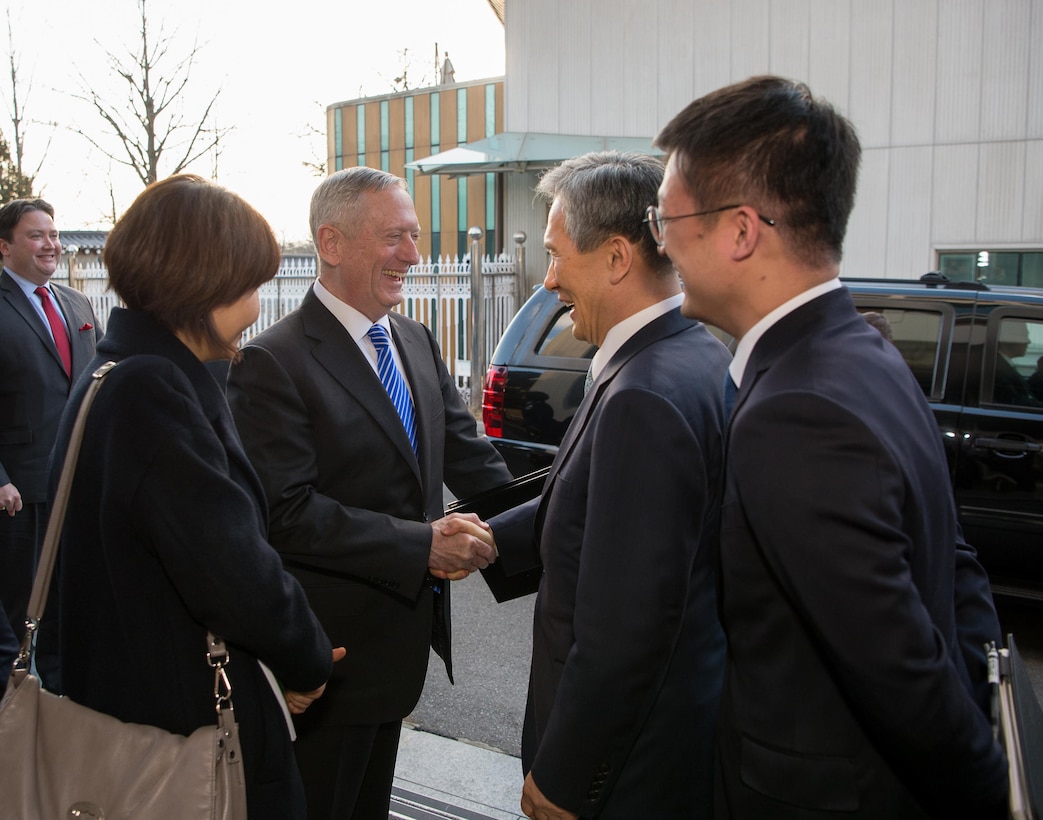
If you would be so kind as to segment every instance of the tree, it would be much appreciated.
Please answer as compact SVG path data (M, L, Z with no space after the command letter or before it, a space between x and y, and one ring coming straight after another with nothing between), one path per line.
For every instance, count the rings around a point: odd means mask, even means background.
M411 85L409 74L413 64L412 60L409 55L409 49L405 48L397 52L400 58L401 64L401 73L397 76L390 80L390 84L392 93L396 93L410 90L414 87L422 87L428 83L428 76L426 72L422 74L419 80L419 86L415 84ZM436 64L437 62L437 43L436 45Z
M111 150L83 130L77 132L112 161L132 169L146 187L164 176L179 173L208 153L218 155L221 139L231 129L221 129L211 125L211 114L221 90L216 90L197 116L189 116L184 106L185 91L192 78L192 70L202 47L196 42L180 60L171 54L173 38L164 34L162 26L156 39L152 40L145 0L138 0L140 15L140 32L135 49L122 58L103 48L113 73L121 80L127 96L125 102L118 105L94 89L93 85L80 75L82 92L73 96L88 103L102 119L118 143L119 149Z
M24 89L19 80L20 74L20 58L15 49L10 10L7 11L7 20L9 73L11 96L9 111L13 137L13 146L0 133L0 202L8 202L16 198L33 196L33 189L35 182L35 173L27 174L24 169L25 114L26 104L31 88L31 80L28 88ZM43 157L36 170L42 167Z
M7 141L0 134L0 204L9 202L15 199L33 197L33 179L22 174L13 158Z
M306 141L309 147L311 158L302 161L302 166L316 177L323 178L327 175L326 146L326 131L312 123L307 123L302 132L297 135L302 141ZM318 112L325 126L325 107L318 101L312 101ZM321 145L321 155L317 149L316 145Z

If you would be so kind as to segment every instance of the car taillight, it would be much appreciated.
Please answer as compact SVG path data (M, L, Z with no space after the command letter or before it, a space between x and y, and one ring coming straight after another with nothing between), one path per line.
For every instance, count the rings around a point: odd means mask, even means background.
M488 368L483 387L482 406L482 419L486 435L490 437L503 437L505 392L508 372L508 367L493 365Z

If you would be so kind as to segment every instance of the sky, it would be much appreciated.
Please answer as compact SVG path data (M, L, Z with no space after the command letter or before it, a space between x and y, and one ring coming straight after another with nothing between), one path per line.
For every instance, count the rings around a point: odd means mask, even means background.
M186 170L210 177L244 197L266 217L282 242L308 239L307 204L319 178L302 163L325 161L325 108L333 103L390 92L405 68L411 89L436 84L435 55L451 57L457 82L500 76L504 70L504 29L485 0L295 0L266 8L254 0L145 0L151 39L168 38L167 76L196 43L201 47L183 98L187 119L197 118L220 88L214 110L217 127L233 129L223 140L219 160L200 160ZM83 94L84 80L114 105L127 96L106 57L106 51L125 59L140 46L138 0L60 0L34 5L5 0L24 111L25 171L36 172L37 189L55 208L59 230L109 229L107 214L123 212L143 186L133 172L113 162L75 131L89 134L113 154L123 151L96 111L75 96ZM0 129L10 142L12 97L7 61L13 49L5 43L3 77L0 81Z

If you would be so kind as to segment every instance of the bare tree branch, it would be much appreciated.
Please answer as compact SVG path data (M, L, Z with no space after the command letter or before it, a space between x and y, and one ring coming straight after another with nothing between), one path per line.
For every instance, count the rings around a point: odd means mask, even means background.
M101 47L113 74L123 82L124 102L118 106L96 91L88 80L80 73L81 91L71 96L88 104L107 126L107 139L97 138L82 130L75 131L113 162L133 170L145 187L163 176L179 173L204 156L218 151L221 138L233 129L219 129L208 124L221 91L218 87L198 116L189 116L184 109L184 96L193 79L193 69L202 48L197 41L180 60L171 55L173 39L165 34L161 23L157 37L153 40L145 0L138 0L140 23L137 46L122 57Z
M296 135L300 138L308 141L311 158L307 160L303 160L301 164L306 169L314 176L321 178L327 176L327 138L326 131L316 126L313 121L305 124L304 130ZM318 100L313 100L313 105L318 109L324 121L326 115L324 106ZM316 148L316 144L321 144L321 154Z
M6 17L8 40L8 61L11 98L9 110L13 139L10 143L5 142L6 155L4 172L5 178L3 185L9 196L31 196L37 174L42 166L50 145L50 136L41 159L34 172L30 174L25 173L25 131L24 127L26 102L31 94L32 86L32 78L24 87L20 80L21 75L20 58L14 47L14 38L10 10L8 8Z

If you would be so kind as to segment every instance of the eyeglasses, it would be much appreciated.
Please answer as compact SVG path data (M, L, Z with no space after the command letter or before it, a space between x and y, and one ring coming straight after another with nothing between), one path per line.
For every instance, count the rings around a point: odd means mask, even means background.
M646 211L646 218L642 221L648 225L654 240L660 248L665 244L663 236L664 226L667 221L709 215L736 208L742 207L742 204L732 204L699 212L674 216L663 216L656 205L649 206ZM758 218L768 226L775 226L775 220L757 213Z

